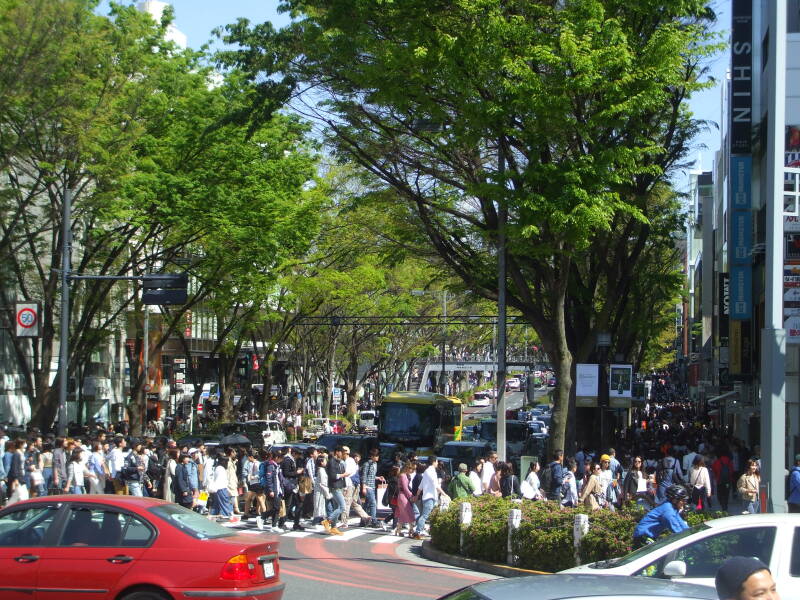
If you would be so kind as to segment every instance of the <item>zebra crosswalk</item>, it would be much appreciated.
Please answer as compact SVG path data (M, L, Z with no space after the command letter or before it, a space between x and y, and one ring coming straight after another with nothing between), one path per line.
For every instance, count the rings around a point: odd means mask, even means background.
M356 539L363 542L378 544L396 544L409 538L386 534L383 530L371 528L360 527L358 518L350 519L348 528L343 531L342 535L328 535L322 526L305 525L306 529L302 531L287 530L274 533L271 528L259 529L254 518L233 522L219 522L223 526L237 530L237 533L252 535L276 535L280 537L300 539L314 537L319 537L334 542L344 542Z

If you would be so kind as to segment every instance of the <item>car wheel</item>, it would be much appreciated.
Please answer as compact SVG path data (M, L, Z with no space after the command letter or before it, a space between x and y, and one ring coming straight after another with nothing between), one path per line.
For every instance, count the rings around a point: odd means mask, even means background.
M169 596L156 589L141 589L139 590L135 590L124 595L120 600L170 600Z

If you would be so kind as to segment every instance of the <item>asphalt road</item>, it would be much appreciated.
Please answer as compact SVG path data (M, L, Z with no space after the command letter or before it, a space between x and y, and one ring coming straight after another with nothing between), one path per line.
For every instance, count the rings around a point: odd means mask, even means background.
M429 561L419 555L420 541L392 536L383 531L350 527L343 536L331 536L309 529L304 532L289 532L279 535L261 532L248 528L247 533L279 540L280 568L281 578L286 584L283 600L373 600L389 598L400 600L434 599L463 587L495 577Z
M376 539L382 534L376 533L340 542L333 537L317 535L300 539L281 540L281 559L282 577L287 584L283 599L288 600L306 600L316 598L327 600L367 600L391 598L398 600L434 599L463 587L492 577L426 561L417 555L420 542L407 540L396 543L382 543Z
M525 398L525 392L511 392L504 395L507 409L515 409L522 408ZM483 407L465 408L464 411L465 416L485 417L491 415L494 410L492 406ZM536 389L534 393L536 398L544 396L547 394L550 388L544 387Z

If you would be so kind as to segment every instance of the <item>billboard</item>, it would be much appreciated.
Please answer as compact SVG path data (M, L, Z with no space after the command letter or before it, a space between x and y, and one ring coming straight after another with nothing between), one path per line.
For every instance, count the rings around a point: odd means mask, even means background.
M610 367L609 392L609 401L612 398L632 398L633 376L633 369L632 365L618 364L612 364Z
M597 397L599 386L599 364L576 364L576 365L576 377L575 384L577 397Z

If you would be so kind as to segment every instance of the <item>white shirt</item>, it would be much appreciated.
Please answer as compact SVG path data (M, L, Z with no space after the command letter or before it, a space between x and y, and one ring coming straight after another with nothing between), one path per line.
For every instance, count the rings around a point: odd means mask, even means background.
M214 462L212 458L206 457L203 461L203 479L202 483L205 488L210 490L210 486L212 481L214 477Z
M221 465L214 468L213 475L208 487L208 491L213 493L223 489L226 489L228 485L227 469Z
M690 452L683 457L682 462L683 471L685 478L686 482L690 481L688 475L692 468L692 464L694 459L698 454L694 452Z
M421 498L423 501L433 499L435 502L438 498L438 489L439 485L438 480L438 476L436 470L433 466L429 466L424 472L420 486L422 491L422 495Z
M111 474L111 478L115 478L120 470L123 468L126 455L125 451L115 446L107 455L107 463Z
M488 461L484 463L481 475L482 486L482 490L485 491L489 489L491 480L494 475L495 471L493 464Z
M358 465L352 457L348 455L347 459L345 459L345 473L354 473L358 472ZM346 483L346 487L352 487L353 485L352 480L350 476L345 478Z
M473 493L474 496L479 496L483 494L482 486L482 482L480 476L474 471L470 471L468 476L470 480L473 484L475 489Z

